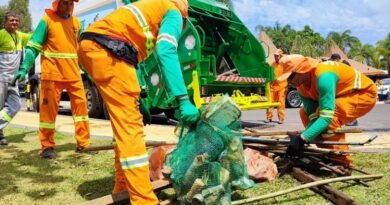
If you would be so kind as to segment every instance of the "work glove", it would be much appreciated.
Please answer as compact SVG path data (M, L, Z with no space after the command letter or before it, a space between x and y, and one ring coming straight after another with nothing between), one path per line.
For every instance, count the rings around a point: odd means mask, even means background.
M298 156L298 157L302 155L304 148L305 141L301 138L301 134L299 132L296 132L292 133L288 133L290 140L287 150L286 154L290 156Z
M190 101L188 97L189 96L182 98L179 99L179 109L180 111L179 116L179 120L183 122L185 124L192 124L197 122L199 118L199 112L196 108Z
M25 79L25 77L27 73L27 69L21 67L15 75L13 81L12 79L11 85L15 85L16 83L16 81L24 81Z

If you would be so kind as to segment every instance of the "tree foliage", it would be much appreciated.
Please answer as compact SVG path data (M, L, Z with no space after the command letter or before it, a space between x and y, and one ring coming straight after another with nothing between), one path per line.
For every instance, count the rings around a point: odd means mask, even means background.
M346 53L353 47L353 44L359 45L360 41L357 37L351 35L351 31L350 30L346 30L342 32L337 32L333 31L328 34L327 39L332 39L339 47L341 49Z
M360 40L357 37L353 36L351 30L347 30L339 32L333 31L328 34L326 38L323 38L319 33L314 31L311 27L306 25L302 30L295 30L288 24L283 26L277 21L274 26L267 26L257 25L254 31L259 32L263 31L270 37L277 48L280 48L290 53L300 54L316 58L321 57L333 42L340 47L349 58L373 66L377 68L386 70L390 72L390 32L385 39L377 42L376 46L369 44L362 44Z
M32 19L28 9L29 4L29 0L10 0L7 6L4 6L0 7L0 19L2 22L0 26L1 30L4 26L3 22L4 22L5 13L9 11L14 11L20 14L20 30L24 32L31 32L32 30Z

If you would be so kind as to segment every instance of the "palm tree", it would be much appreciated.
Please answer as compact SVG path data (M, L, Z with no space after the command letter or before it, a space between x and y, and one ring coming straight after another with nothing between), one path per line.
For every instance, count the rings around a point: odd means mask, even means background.
M384 67L390 74L390 32L385 39L377 42L378 51L383 58Z
M350 50L349 51L348 55L350 58L362 63L369 64L373 65L372 64L373 58L375 50L375 49L372 45L368 44L363 44L359 42L354 42L352 45Z
M305 56L318 57L324 52L324 47L325 41L318 32L313 32L315 31L310 28L311 27L306 25L302 31L298 31L293 44L291 48L291 53L301 54Z
M278 21L277 23L276 21L275 26L267 26L257 25L255 28L256 32L259 32L264 31L273 41L276 47L284 49L288 54L295 38L296 32L294 29L292 29L290 25L281 26L281 25Z
M361 41L357 38L351 35L351 31L350 30L346 30L342 32L330 32L327 37L327 40L332 39L346 54L348 50L351 49L353 43L359 42Z

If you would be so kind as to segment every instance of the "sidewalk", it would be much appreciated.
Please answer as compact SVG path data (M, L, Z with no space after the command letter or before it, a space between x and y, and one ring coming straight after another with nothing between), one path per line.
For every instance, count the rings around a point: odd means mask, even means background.
M155 125L149 125L144 127L145 140L175 140L174 128L173 126ZM38 130L39 122L39 113L34 112L20 111L11 122L10 126L14 127L31 129ZM90 125L91 137L94 139L112 139L113 135L110 122L109 120L94 119L90 119ZM56 131L59 132L69 134L74 134L74 124L72 116L57 115L56 122Z
M347 134L347 141L352 142L364 142L374 135L378 135L379 137L368 145L351 147L351 149L356 150L374 151L377 149L384 149L381 151L390 151L390 133L386 132L371 133L367 132L357 133ZM144 127L145 140L154 140L158 141L167 140L169 141L178 140L174 133L175 126L165 125L160 125L152 124ZM92 139L109 140L113 138L113 134L109 120L94 119L90 119L90 127ZM12 121L10 126L14 127L38 130L39 120L39 113L23 111L20 111ZM72 135L74 132L73 118L70 116L58 115L56 121L56 131ZM302 128L297 129L296 125L301 123L292 122L290 123L285 123L281 125L272 122L273 126L263 127L262 130L301 130Z

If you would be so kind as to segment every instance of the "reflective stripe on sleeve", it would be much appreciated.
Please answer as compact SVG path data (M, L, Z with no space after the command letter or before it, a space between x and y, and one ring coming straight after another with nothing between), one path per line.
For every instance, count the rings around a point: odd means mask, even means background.
M178 45L177 42L176 38L174 36L164 33L162 34L160 34L157 38L157 44L162 41L165 41L171 44L172 44L176 49Z

